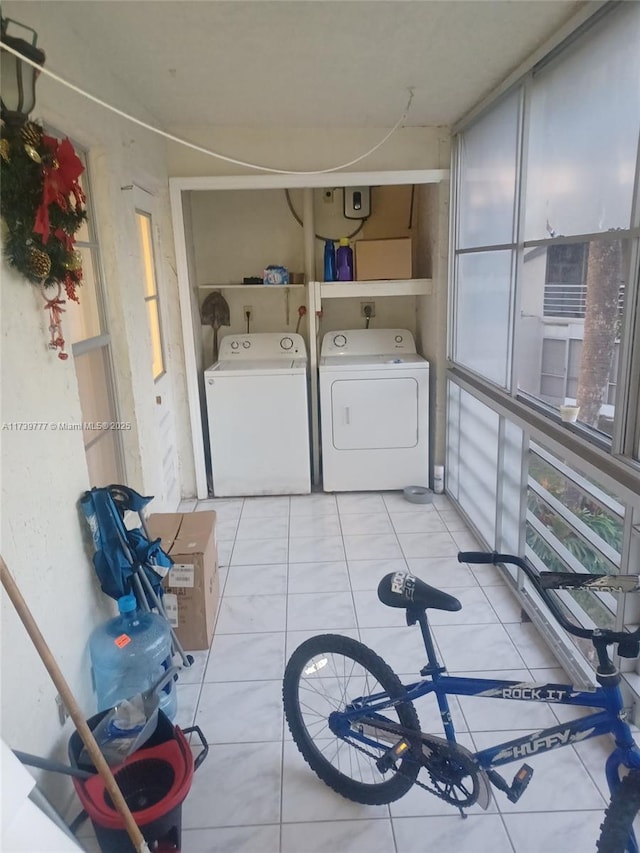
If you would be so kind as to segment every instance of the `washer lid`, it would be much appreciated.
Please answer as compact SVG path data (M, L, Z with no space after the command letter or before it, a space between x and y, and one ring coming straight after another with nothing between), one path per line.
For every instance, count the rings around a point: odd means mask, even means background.
M219 361L206 370L205 374L219 376L223 374L232 376L249 375L263 375L305 373L307 363L306 359L264 359L246 359Z

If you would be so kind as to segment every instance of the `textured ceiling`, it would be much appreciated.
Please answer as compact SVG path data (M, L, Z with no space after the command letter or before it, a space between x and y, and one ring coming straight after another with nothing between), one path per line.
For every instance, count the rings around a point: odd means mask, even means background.
M389 127L400 117L411 85L416 92L406 125L451 125L486 94L584 4L573 0L514 0L380 1L356 0L231 2L152 0L82 0L70 3L47 0L47 7L58 5L68 13L75 38L83 39L164 126L208 125L229 126L350 127ZM52 68L64 74L64 57L48 53ZM37 3L24 3L32 21L37 19Z

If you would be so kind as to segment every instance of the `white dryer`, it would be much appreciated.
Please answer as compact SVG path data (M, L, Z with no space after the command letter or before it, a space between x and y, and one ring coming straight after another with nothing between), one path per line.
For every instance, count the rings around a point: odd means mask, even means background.
M319 370L322 447L323 491L396 490L413 484L427 485L429 472L429 363L417 354L412 334L404 329L381 330L362 329L329 332L323 337Z
M304 340L299 334L257 333L228 335L222 339L218 361L204 372L214 492L217 496L300 494L310 493L310 461L307 392L307 355Z

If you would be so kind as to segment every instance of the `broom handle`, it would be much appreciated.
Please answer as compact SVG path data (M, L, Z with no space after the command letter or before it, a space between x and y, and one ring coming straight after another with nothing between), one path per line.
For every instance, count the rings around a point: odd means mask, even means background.
M149 853L149 848L126 803L111 771L56 661L53 656L3 558L0 555L0 579L52 680L99 774L102 778L116 808L123 820L128 834L136 850L140 853Z

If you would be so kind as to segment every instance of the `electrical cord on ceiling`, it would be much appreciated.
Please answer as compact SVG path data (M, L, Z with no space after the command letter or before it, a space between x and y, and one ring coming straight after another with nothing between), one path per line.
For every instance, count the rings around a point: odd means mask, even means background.
M409 95L407 103L400 118L378 143L359 156L345 163L325 169L315 170L293 170L279 169L252 163L227 156L191 142L175 135L162 130L127 113L84 90L45 67L39 65L2 41L2 48L38 71L82 96L143 128L174 142L198 152L232 164L263 172L286 175L315 175L326 174L342 170L361 162L380 148L402 124L407 117L414 95L414 87L408 87Z
M291 213L300 226L304 228L302 218L297 213L294 208L290 197L290 193L288 189L284 190L289 209ZM352 232L346 235L340 235L341 237L346 236L349 240L360 232L368 218L367 216L360 221L360 223L357 228ZM339 238L328 237L315 233L315 238L323 242L328 240L331 241L336 242Z

